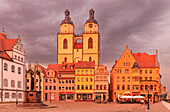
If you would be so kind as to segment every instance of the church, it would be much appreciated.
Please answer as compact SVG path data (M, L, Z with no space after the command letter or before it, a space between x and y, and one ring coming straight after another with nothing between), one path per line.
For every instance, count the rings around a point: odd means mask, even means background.
M100 41L99 26L97 22L94 17L94 11L92 7L91 6L91 10L89 12L89 19L85 22L84 27L84 33L83 31L82 35L77 35L74 33L74 29L75 27L70 17L70 13L67 5L67 8L65 12L65 19L61 22L60 27L60 31L57 35L57 62L58 64L69 63L76 63L80 61L95 61L95 69L99 66L100 62Z

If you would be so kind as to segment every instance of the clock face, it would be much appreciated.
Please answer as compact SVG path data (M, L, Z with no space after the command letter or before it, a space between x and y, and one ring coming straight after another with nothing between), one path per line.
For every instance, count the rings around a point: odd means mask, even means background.
M93 26L93 24L89 24L89 28L92 28Z

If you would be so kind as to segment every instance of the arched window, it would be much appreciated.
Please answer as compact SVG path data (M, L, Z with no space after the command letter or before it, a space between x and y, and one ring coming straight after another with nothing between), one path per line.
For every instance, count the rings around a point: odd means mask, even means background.
M67 39L64 39L63 44L63 49L67 49Z
M91 37L88 39L88 49L92 49L93 47L93 41Z
M21 81L18 81L18 88L21 88Z
M7 71L8 69L8 64L6 63L4 63L4 70Z
M22 68L18 67L18 74L21 74L21 69Z
M15 72L15 66L13 64L11 67L11 72Z
M11 80L11 87L15 87L15 81L13 80Z
M4 87L8 87L8 80L6 79L4 79Z
M65 56L64 61L65 62L67 62L67 58Z
M92 59L93 58L89 57L89 61L92 61Z

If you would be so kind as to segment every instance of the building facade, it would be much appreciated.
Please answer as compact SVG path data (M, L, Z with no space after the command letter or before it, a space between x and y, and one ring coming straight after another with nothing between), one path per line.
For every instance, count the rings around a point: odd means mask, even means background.
M45 76L44 77L44 86L43 84L44 88L44 90L43 94L45 95L43 95L44 101L57 101L59 100L58 93L59 93L58 90L59 85L58 80L58 71L59 65L55 65L49 64L51 65L48 65Z
M33 73L33 76L35 80L34 81L34 87L35 89L33 90L40 91L41 91L41 101L45 101L42 99L44 98L43 94L44 96L43 91L44 93L44 87L43 89L44 85L44 77L46 72L46 68L38 64L38 62L35 62L34 66L32 68L30 63L30 65L29 66L27 71L26 69L26 91L30 91L31 89L31 73Z
M94 76L95 66L95 62L93 61L94 62L90 62L84 61L86 62L79 62L76 64L75 71L75 101L94 101L95 97L94 99L95 96L94 91Z
M17 39L8 39L6 34L4 32L0 33L0 83L0 102L15 102L16 100L20 101L24 101L24 92L23 92L25 89L25 52L22 45L20 36L19 35Z
M148 90L149 88L149 95L150 101L159 101L160 91L159 87L160 85L159 63L158 58L158 52L157 50L155 55L150 55L146 53L132 53L132 51L129 51L128 46L126 46L126 48L122 55L121 56L118 61L116 59L115 64L114 64L110 73L112 75L110 76L111 82L111 92L112 100L114 101L119 100L120 97L127 94L127 93L132 96L139 95L143 96L146 98L147 98Z
M106 67L102 64L101 63L97 69L96 68L95 75L95 86L94 84L95 90L95 100L106 101L107 101L109 97L108 95L110 94L108 94L109 90L108 91L109 86L108 88L109 84L108 80L109 78L109 72L107 71L107 67Z
M94 17L94 11L91 7L91 9L89 12L89 18L84 25L84 33L83 31L82 35L75 35L74 30L74 25L72 21L71 21L69 9L68 11L68 7L65 12L65 18L60 25L60 31L57 35L57 62L58 64L67 63L75 63L79 61L91 61L95 60L95 68L97 68L100 62L100 41L99 26L97 22Z

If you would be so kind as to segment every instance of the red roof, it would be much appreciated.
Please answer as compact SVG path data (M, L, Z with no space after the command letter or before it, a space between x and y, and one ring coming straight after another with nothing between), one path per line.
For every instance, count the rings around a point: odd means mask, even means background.
M58 72L59 68L60 65L58 64L49 64L47 68L47 70L51 69L57 72Z
M41 69L43 74L44 73L45 75L46 69L46 68L40 65L39 66Z
M81 43L75 43L74 49L82 49L83 48L83 44Z
M12 60L9 55L4 51L8 50L12 50L12 49L15 44L17 40L18 39L7 39L1 32L0 35L0 51L3 53L0 53L0 57L10 60Z
M156 55L149 55L146 53L132 53L132 54L137 62L140 68L141 67L156 67L155 64L156 66L155 60L156 62Z
M76 65L76 68L94 68L95 66L95 62L93 61L80 61L82 62L78 62Z

